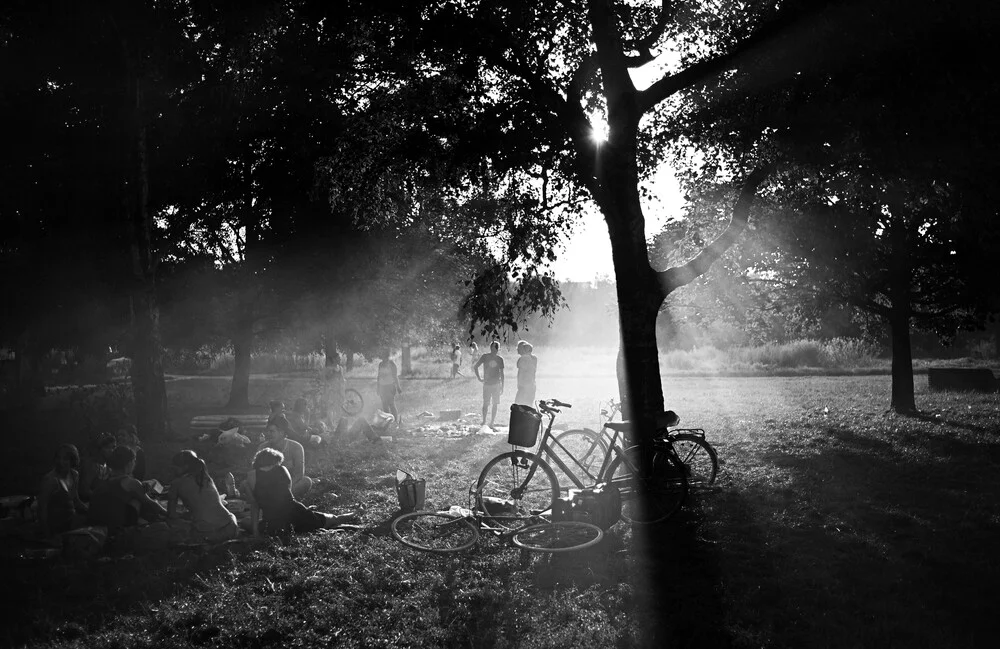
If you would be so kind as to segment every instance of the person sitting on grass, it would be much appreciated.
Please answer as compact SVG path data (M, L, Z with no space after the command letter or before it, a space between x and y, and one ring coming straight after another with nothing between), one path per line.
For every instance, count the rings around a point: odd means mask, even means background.
M54 468L43 477L38 499L38 513L41 534L46 537L55 535L84 526L86 522L86 506L79 497L79 475L77 469L80 463L79 451L73 444L63 444L58 449L54 458Z
M107 464L111 457L117 445L115 436L108 433L101 433L91 446L87 454L82 461L79 476L79 496L84 503L89 502L94 491L100 483L109 477L110 471Z
M293 439L288 439L288 432L291 428L286 418L282 415L274 418L267 426L265 432L267 439L258 449L268 447L280 452L283 457L283 465L287 468L292 480L292 492L296 498L302 498L310 491L313 485L313 480L304 474L304 446Z
M173 457L172 464L176 472L168 493L167 515L172 528L176 530L182 528L187 540L194 543L217 543L237 538L239 531L235 516L225 507L215 483L207 471L205 462L192 450L182 450ZM189 512L189 526L182 522L176 508L179 499Z
M320 444L313 441L313 436L320 436L324 431L322 422L317 420L313 420L310 415L308 401L304 398L298 398L295 403L292 412L288 413L286 417L289 423L292 433L288 436L306 446L315 447Z
M474 366L474 371L478 380L483 383L482 425L486 425L486 416L492 405L492 411L490 421L490 427L494 426L498 407L499 398L502 393L504 384L504 360L498 355L500 344L495 339L490 346L490 352L481 356ZM480 376L479 366L483 366L483 375Z
M142 484L131 475L136 463L135 451L127 447L121 446L115 448L108 463L111 475L108 479L102 482L94 492L88 511L88 523L108 528L108 543L114 552L162 549L169 545L170 531L165 522L167 513L163 506L148 496ZM151 523L142 526L142 522Z
M251 506L250 524L254 537L264 534L307 533L322 529L342 528L359 529L353 525L344 525L347 521L356 520L358 515L352 513L337 515L314 511L296 500L291 489L292 479L288 470L283 464L285 459L282 453L270 447L264 447L257 452L253 460L252 469L248 476L248 494Z

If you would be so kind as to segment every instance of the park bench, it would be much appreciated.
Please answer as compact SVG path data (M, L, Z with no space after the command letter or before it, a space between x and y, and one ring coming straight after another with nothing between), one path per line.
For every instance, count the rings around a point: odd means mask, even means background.
M228 419L234 419L238 421L245 432L257 433L265 430L269 415L265 414L214 414L194 416L191 420L189 426L193 435L198 436L218 429L221 424Z
M946 390L992 392L998 390L998 381L991 370L986 368L928 368L928 385L931 390Z

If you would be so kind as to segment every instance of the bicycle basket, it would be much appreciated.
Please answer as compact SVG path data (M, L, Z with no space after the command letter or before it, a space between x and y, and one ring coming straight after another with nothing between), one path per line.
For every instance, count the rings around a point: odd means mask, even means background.
M508 443L515 446L532 447L536 443L541 422L541 415L532 407L514 403L511 408L510 422L508 436Z
M400 511L407 512L422 509L425 503L426 487L425 479L416 479L410 474L401 470L397 470L396 475L396 488Z

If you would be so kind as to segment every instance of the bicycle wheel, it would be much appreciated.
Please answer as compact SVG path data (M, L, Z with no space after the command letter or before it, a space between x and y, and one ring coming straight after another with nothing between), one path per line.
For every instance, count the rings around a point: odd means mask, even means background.
M476 506L485 520L507 529L518 527L527 519L542 512L551 510L559 494L558 482L552 468L537 455L521 451L512 451L494 457L485 467L479 477L476 488Z
M617 456L608 469L612 484L618 487L622 498L622 519L634 524L651 524L664 521L677 512L686 497L688 488L684 468L670 448L655 448L651 473L649 476L636 476L639 464L638 447L632 446Z
M480 536L477 527L467 518L453 516L442 513L426 512L412 512L401 515L391 522L391 531L394 537L406 546L419 550L436 553L447 553L461 551L473 546Z
M582 478L586 486L597 482L596 473L600 468L607 451L607 445L600 434L589 429L571 429L557 435L549 448L556 457L563 461L578 478ZM578 485L563 471L556 466L560 489L569 489Z
M559 521L528 526L514 533L511 538L514 545L522 549L539 552L558 553L580 550L593 546L603 538L603 531L597 525L580 521Z
M692 434L677 434L670 437L674 448L680 461L684 464L689 487L695 488L708 486L714 483L718 470L718 463L716 451L703 437Z
M349 388L344 391L344 400L342 406L345 413L350 416L357 416L362 412L364 405L364 400L360 393L355 389Z

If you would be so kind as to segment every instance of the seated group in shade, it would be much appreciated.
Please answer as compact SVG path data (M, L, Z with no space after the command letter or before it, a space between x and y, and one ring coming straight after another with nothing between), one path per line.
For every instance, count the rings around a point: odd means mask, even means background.
M172 458L173 477L166 498L166 507L149 495L143 483L135 477L136 453L130 446L116 445L102 435L81 474L78 469L82 463L78 450L71 444L61 445L55 455L53 468L43 479L38 498L39 519L42 535L50 537L86 526L107 527L109 542L126 537L132 546L151 548L180 543L218 543L236 538L240 532L236 517L227 507L203 460L193 450L182 450ZM249 531L256 535L269 534L306 533L320 529L354 527L343 523L357 518L356 514L333 515L315 511L298 501L313 487L313 480L304 474L304 449L301 443L287 437L287 420L282 416L268 424L266 442L258 449L243 487L244 495L250 503ZM241 493L233 489L230 497ZM182 516L179 504L186 510Z

